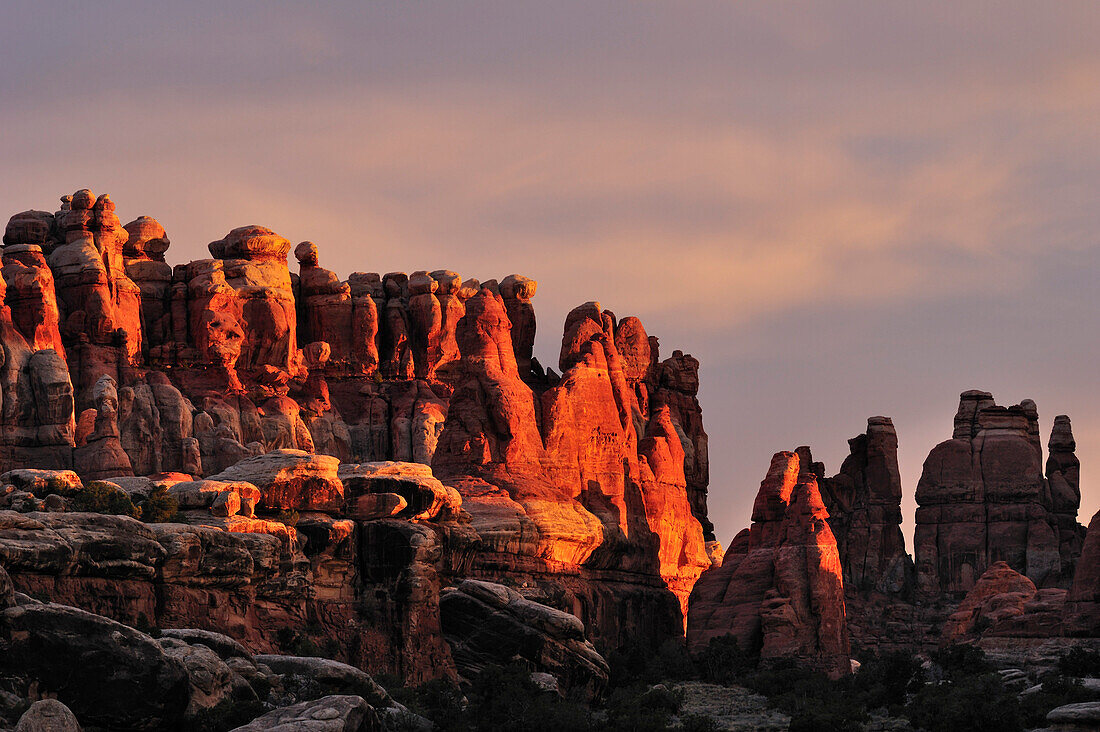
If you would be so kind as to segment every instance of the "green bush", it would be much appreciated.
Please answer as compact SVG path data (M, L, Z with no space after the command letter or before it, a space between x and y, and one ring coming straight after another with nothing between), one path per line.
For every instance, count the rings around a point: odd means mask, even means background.
M276 633L276 640L285 653L297 656L326 658L332 660L339 660L340 645L335 638L327 637L319 644L312 638L309 632L303 632L284 627L279 629Z
M293 510L284 510L279 511L273 519L287 526L295 526L299 520L299 515L297 511Z
M644 684L639 683L613 690L607 699L606 708L607 720L598 728L616 732L658 732L669 729L673 715L679 710L682 699L680 695L662 686L650 689Z
M724 636L713 638L695 660L697 668L702 679L714 683L728 685L752 671L758 665L758 658L745 652L740 646L736 636L729 634Z
M1028 728L1041 727L1045 726L1045 717L1054 708L1068 704L1094 700L1094 696L1084 688L1078 680L1061 677L1054 677L1043 682L1041 691L1020 698L1020 710L1023 724Z
M1058 660L1059 671L1065 676L1095 678L1100 677L1100 652L1094 651L1076 646Z
M791 729L802 732L854 732L861 729L863 723L869 719L866 708L861 704L858 695L854 694L852 676L833 681L822 673L808 669L790 660L784 659L745 677L743 681L748 688L768 698L769 704L792 717Z
M141 510L135 506L127 494L112 484L104 481L91 481L81 489L71 491L67 494L72 510L77 511L116 515L124 515L138 518L141 514Z
M442 679L437 679L425 683L415 688L388 689L395 700L404 705L412 711L433 721L441 731L458 728L465 716L466 701L460 689L449 681Z
M626 687L645 681L645 672L651 654L639 644L618 649L599 649L609 665L609 687L614 688Z
M157 485L152 489L148 495L140 504L141 514L141 520L146 523L186 523L186 517L180 512L178 502L174 497L169 494L167 486Z
M645 663L644 680L653 685L664 681L693 679L697 677L697 671L683 641L678 639L669 639L664 642Z
M926 684L914 697L906 707L907 714L913 726L931 732L956 732L961 729L970 732L1016 732L1023 729L1018 699L1014 693L1006 689L996 674L980 673L972 676L955 676L947 682ZM965 660L969 663L974 660L972 656Z
M72 488L60 478L54 477L47 480L45 486L34 491L35 497L42 498L52 494L60 495L67 500L70 510L80 512L90 512L115 515L125 515L137 518L141 516L141 510L133 504L128 494L107 481L92 481L82 487Z
M976 646L965 644L954 644L931 653L932 661L941 668L945 679L952 680L971 677L992 672L993 666L986 660L984 652Z
M907 694L922 678L922 670L920 661L910 654L903 652L895 652L879 655L873 655L865 658L858 671L851 680L852 690L860 705L869 710L885 708L893 715L900 714L907 698Z
M693 714L680 715L681 728L682 732L718 732L722 729L716 720L706 716Z
M241 726L245 725L265 713L264 705L260 701L254 700L247 700L225 699L213 708L200 711L183 724L184 729L195 732L227 732Z

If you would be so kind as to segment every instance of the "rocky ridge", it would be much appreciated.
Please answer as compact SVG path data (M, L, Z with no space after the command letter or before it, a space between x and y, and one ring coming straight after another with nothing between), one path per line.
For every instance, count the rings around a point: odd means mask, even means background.
M122 226L110 197L82 190L63 198L58 212L27 211L12 217L4 233L0 318L0 470L5 476L0 515L0 557L20 591L92 610L125 622L223 629L255 651L278 649L280 629L333 640L350 663L416 680L457 672L440 632L439 590L465 578L505 582L531 600L577 615L589 640L608 647L680 636L690 587L710 563L706 542L714 538L706 516L707 444L698 401L698 361L678 351L662 361L657 342L636 318L620 318L591 301L566 318L558 374L533 358L536 281L519 275L480 282L448 270L352 274L345 281L322 266L318 247L309 241L293 247L297 273L286 265L292 243L263 226L238 227L209 245L210 258L172 266L166 260L170 239L161 224L146 215ZM188 523L151 523L78 512L77 494L121 492L137 506L166 491Z

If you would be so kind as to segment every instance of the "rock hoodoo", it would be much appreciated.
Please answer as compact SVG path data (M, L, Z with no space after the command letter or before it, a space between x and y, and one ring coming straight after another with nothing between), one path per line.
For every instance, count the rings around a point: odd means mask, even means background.
M166 261L170 237L158 221L144 215L122 226L110 197L83 190L64 198L58 212L27 211L12 217L4 234L0 316L0 474L29 468L52 471L41 481L0 491L0 554L18 591L59 600L132 624L142 616L162 627L197 626L225 630L253 650L276 651L289 631L312 623L341 645L343 659L418 680L458 673L440 629L440 590L468 578L521 586L524 600L577 616L585 637L547 635L586 654L582 643L655 645L682 634L688 593L706 567L708 462L698 391L698 361L676 350L665 360L637 317L620 319L594 302L575 308L565 323L559 376L534 359L536 281L518 274L483 282L446 270L339 275L323 267L323 248L307 241L293 247L297 273L288 268L291 241L260 225L239 227L208 245L211 257L173 266ZM141 512L151 496L170 496L190 523L141 524L129 518L82 519L71 509L92 492ZM111 546L110 559L91 561L77 547Z
M1080 498L1069 418L1057 418L1051 440L1051 454L1047 466L1050 478L1043 475L1037 408L1030 399L1011 407L999 407L988 392L968 391L961 394L953 438L936 446L928 456L916 493L917 503L915 544L918 591L927 598L947 593L961 598L988 567L1000 560L1032 580L1039 587L1068 587L1084 533L1075 521Z
M844 570L845 587L849 591L872 590L895 595L906 594L912 589L913 562L906 552L901 527L902 484L897 459L898 438L891 419L887 417L870 417L866 433L849 440L850 453L836 476L821 481L821 494L829 513L829 524L836 539Z
M732 633L744 650L759 650L762 658L795 657L835 677L850 672L850 657L841 562L824 503L821 498L808 449L800 448L798 452L777 452L754 502L751 527L740 532L730 545L720 566L703 573L692 592L688 622L688 646L699 651L713 638Z

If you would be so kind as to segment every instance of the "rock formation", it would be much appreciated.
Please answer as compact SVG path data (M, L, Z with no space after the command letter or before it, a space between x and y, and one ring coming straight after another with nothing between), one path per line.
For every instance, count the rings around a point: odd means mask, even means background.
M1091 519L1077 566L1072 586L1067 597L1066 612L1066 630L1068 634L1094 636L1100 635L1100 511Z
M870 417L866 433L849 440L850 453L836 476L820 482L821 494L828 511L830 528L836 538L844 570L845 587L849 592L873 590L892 595L904 595L912 589L913 562L906 552L900 525L902 520L901 509L902 487L897 458L898 439L891 419L887 417Z
M1067 591L1055 588L1039 590L1031 580L1014 570L1001 560L988 568L967 594L958 608L949 618L942 634L946 642L958 642L972 639L977 636L1048 637L1061 635L1062 612Z
M12 602L0 607L0 671L5 677L4 705L0 707L0 723L9 729L12 700L16 710L25 709L14 728L21 732L80 732L82 722L88 729L143 730L207 728L213 719L222 726L235 718L248 723L236 729L309 729L351 732L385 729L430 729L432 725L393 700L369 675L349 665L324 658L250 654L241 644L220 633L191 628L167 629L154 636L91 612L58 603L44 603L18 593Z
M1055 417L1048 445L1048 457L1046 463L1046 476L1050 493L1050 507L1059 541L1059 551L1061 559L1060 576L1063 580L1073 576L1077 560L1081 553L1086 531L1078 522L1078 513L1081 501L1080 484L1080 463L1075 454L1076 446L1069 416L1059 415Z
M918 590L924 597L939 597L943 592L961 598L989 566L1001 560L1042 587L1068 586L1066 569L1075 563L1079 533L1073 526L1079 497L1068 419L1058 419L1051 441L1053 445L1049 469L1058 485L1059 498L1054 503L1049 482L1043 475L1037 409L1029 399L1014 407L998 407L988 392L972 391L962 393L953 438L936 446L927 457L916 494L917 502L915 545Z
M0 317L0 475L24 468L76 471L50 474L65 490L0 485L0 506L19 510L0 521L0 562L9 550L13 580L24 592L81 606L133 625L142 614L162 627L195 625L226 630L254 650L278 649L277 631L319 622L355 665L380 664L412 681L458 673L440 628L439 598L446 584L470 578L525 586L524 598L579 617L589 640L613 647L656 644L682 634L688 593L710 561L705 542L713 537L706 515L707 442L697 398L699 363L678 350L665 360L637 317L621 319L592 302L570 313L563 340L563 374L543 369L533 357L536 281L518 274L479 282L449 270L351 274L345 281L322 265L318 246L304 241L295 248L296 274L287 265L291 242L261 225L236 228L209 245L210 258L172 266L165 259L171 242L163 226L146 215L121 226L110 198L84 191L63 198L59 212L27 211L12 218L5 232ZM141 525L119 519L97 524L68 513L82 480L108 480L94 490L122 491L139 507L153 491L165 491L194 523ZM91 541L112 549L94 562L81 554Z
M526 600L517 592L501 585L466 579L456 587L445 590L440 599L442 630L452 648L456 664L463 675L471 679L488 664L506 664L517 656L555 676L562 691L574 690L592 699L606 685L609 670L606 662L585 638L583 625L575 616Z
M701 651L711 639L732 633L744 650L761 652L762 658L795 657L835 677L850 672L849 649L841 561L813 472L808 450L801 449L802 454L780 451L773 458L754 503L751 527L740 532L730 545L720 566L704 572L692 592L687 626L689 647Z

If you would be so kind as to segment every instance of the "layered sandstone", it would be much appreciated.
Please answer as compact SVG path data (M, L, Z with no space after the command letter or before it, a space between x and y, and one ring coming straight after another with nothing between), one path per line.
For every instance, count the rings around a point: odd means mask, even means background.
M1030 579L1012 569L1006 562L998 561L989 567L978 580L945 624L943 635L946 642L958 642L982 636L1032 637L1045 638L1061 635L1063 608L1067 591L1055 588L1039 590Z
M987 392L970 391L962 393L953 438L934 447L926 460L916 494L917 504L915 546L918 590L926 597L937 597L944 593L960 597L972 588L983 571L1001 560L1042 587L1069 586L1068 568L1074 565L1080 541L1075 518L1079 497L1068 418L1060 418L1056 423L1048 469L1057 485L1058 499L1052 497L1051 484L1043 473L1037 409L1029 399L1013 407L998 407Z
M701 651L711 639L729 634L734 636L743 650L760 652L762 658L794 657L835 677L850 672L842 567L837 545L827 520L828 514L820 494L807 449L801 453L785 452L775 454L754 502L751 527L740 532L729 547L720 566L702 574L692 593L687 628L689 648Z
M907 595L912 588L913 574L912 560L906 552L901 527L902 486L897 457L898 439L891 419L887 417L870 417L866 433L849 440L850 453L836 476L821 481L821 494L829 513L829 524L836 539L844 570L845 587L849 591L873 591L894 595Z
M1066 629L1068 634L1092 636L1100 635L1100 511L1091 518L1066 605Z
M62 566L12 570L16 581L134 623L141 613L173 626L197 617L208 603L210 619L264 650L274 630L319 614L355 664L373 657L391 657L393 669L413 679L454 672L438 632L438 595L444 584L467 576L525 585L525 596L579 616L590 639L613 647L640 642L653 645L681 633L689 589L710 562L705 541L714 538L706 515L707 439L697 398L699 363L678 350L665 360L637 317L620 319L594 302L577 308L566 321L560 377L533 359L536 281L519 274L481 282L448 270L352 274L345 280L323 266L319 246L304 241L295 248L296 274L287 265L291 242L263 226L240 226L209 245L210 258L172 266L165 259L171 241L163 226L146 215L121 226L109 197L78 190L53 214L33 210L13 217L4 235L0 348L0 472L21 468L73 469L84 479L109 479L138 496L162 485L198 523L187 529L152 528L169 548L167 560L126 564L124 596L99 590L95 573L74 575ZM355 594L369 595L376 623L368 628L352 620ZM47 500L19 491L19 510L47 508ZM272 520L292 512L302 515L295 529ZM55 530L41 520L31 533Z

